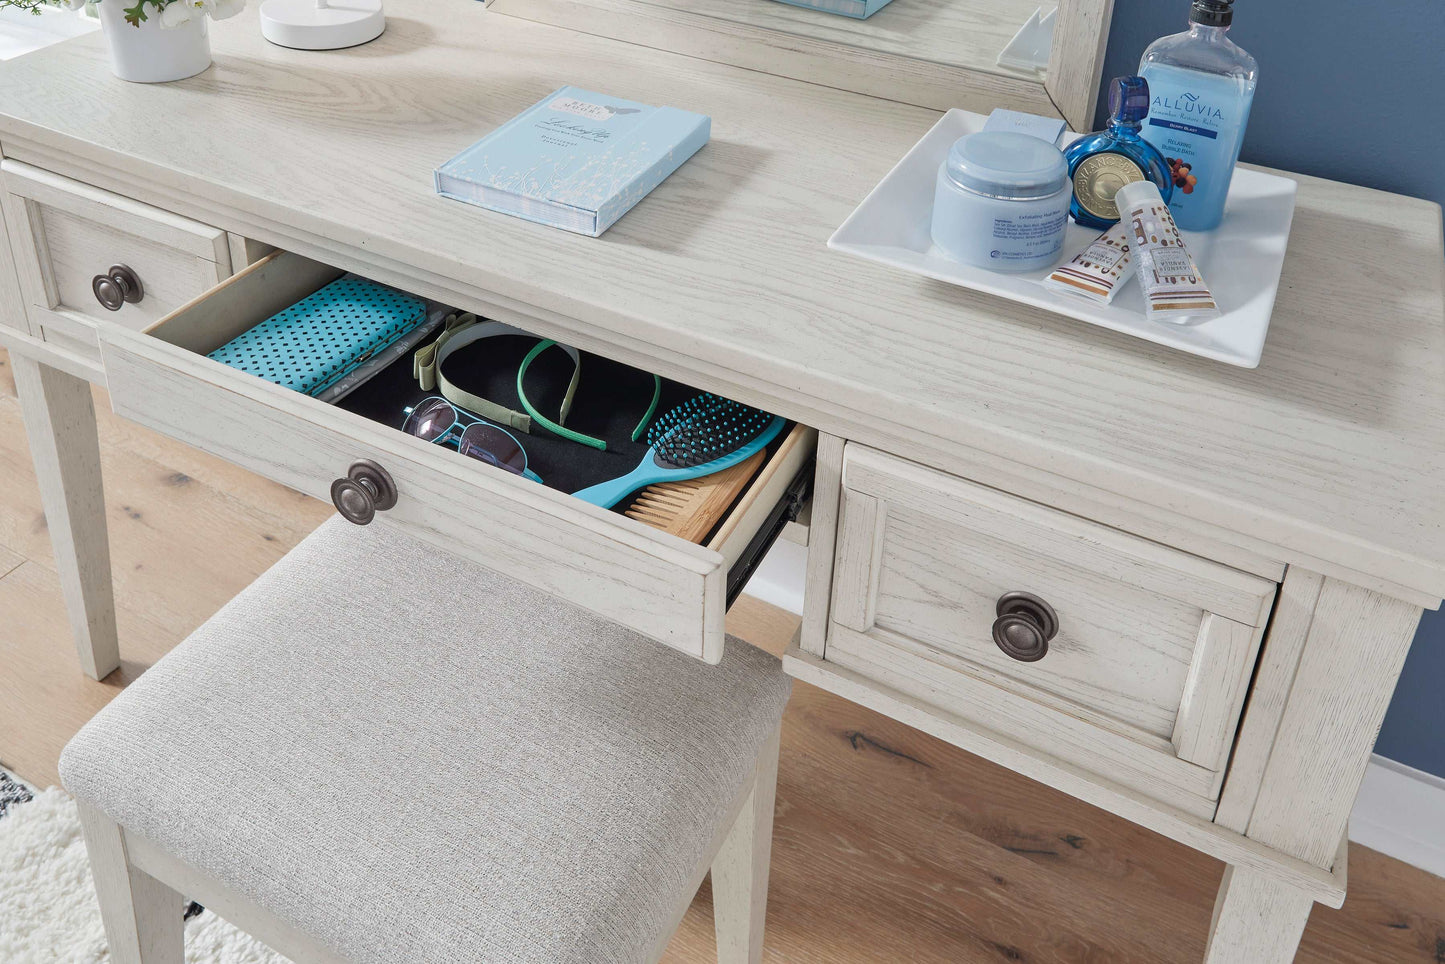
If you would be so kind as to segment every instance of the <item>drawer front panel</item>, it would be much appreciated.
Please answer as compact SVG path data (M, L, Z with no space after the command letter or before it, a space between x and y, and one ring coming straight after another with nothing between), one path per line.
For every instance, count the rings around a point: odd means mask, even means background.
M1272 582L852 444L845 450L843 494L827 658L909 689L931 688L950 711L1005 730L1013 739L1058 755L1201 813L1215 797L1275 590ZM1045 600L1057 615L1058 629L1042 659L1025 663L1006 654L992 638L1001 595L1024 591Z
M570 601L707 662L716 662L723 655L727 557L756 534L758 525L739 519L726 539L704 548L425 442L385 426L219 364L200 355L320 287L339 272L284 252L249 268L142 334L107 325L101 332L102 356L111 398L117 413L313 496L329 500L331 484L357 459L372 459L391 473L398 491L397 505L377 515L377 524L399 524L425 540ZM751 518L748 508L782 490L810 456L808 430L797 429L766 465L734 510Z
M137 330L147 327L211 288L232 273L226 233L77 182L9 160L0 163L5 192L6 218L11 227L23 289L36 320L61 340L83 344L95 356L97 322L112 322ZM93 290L91 281L117 264L127 266L140 283L140 299L111 311L102 306Z

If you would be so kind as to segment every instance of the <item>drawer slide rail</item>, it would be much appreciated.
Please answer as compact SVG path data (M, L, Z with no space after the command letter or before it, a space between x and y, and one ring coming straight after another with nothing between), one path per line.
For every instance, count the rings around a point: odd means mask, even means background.
M811 494L815 470L815 459L809 459L789 484L784 497L774 506L762 526L746 546L741 556L728 572L726 602L730 609L764 558L788 524L798 519Z

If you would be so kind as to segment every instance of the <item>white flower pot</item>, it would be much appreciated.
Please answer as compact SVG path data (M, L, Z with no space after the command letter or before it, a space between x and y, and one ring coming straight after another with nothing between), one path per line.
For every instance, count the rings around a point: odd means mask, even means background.
M125 21L124 10L133 0L101 0L97 7L110 50L113 72L123 80L142 83L164 82L184 79L205 70L212 63L208 32L208 18L200 15L173 28L161 28L160 11L147 5L148 19L136 27Z

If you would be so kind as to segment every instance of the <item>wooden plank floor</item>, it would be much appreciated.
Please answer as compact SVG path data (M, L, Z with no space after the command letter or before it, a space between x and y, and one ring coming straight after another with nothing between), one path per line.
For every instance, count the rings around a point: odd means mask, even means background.
M784 727L766 959L831 964L1022 962L1085 964L1183 964L1201 959L1220 863L810 686L798 684ZM124 666L101 684L84 679L75 662L7 360L0 352L0 763L41 784L54 782L58 750L88 717L330 513L326 506L114 418L98 391ZM1351 848L1350 897L1342 911L1315 908L1299 961L1347 964L1445 964L1445 881L1363 848ZM783 650L797 618L745 597L730 615L729 630L775 653ZM709 897L705 886L668 953L668 964L714 961Z

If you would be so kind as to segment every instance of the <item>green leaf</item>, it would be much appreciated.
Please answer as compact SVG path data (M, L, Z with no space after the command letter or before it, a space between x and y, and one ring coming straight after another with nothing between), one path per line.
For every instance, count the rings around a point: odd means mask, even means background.
M123 8L126 21L136 27L148 19L144 9L146 0L137 0L134 6L129 8Z

